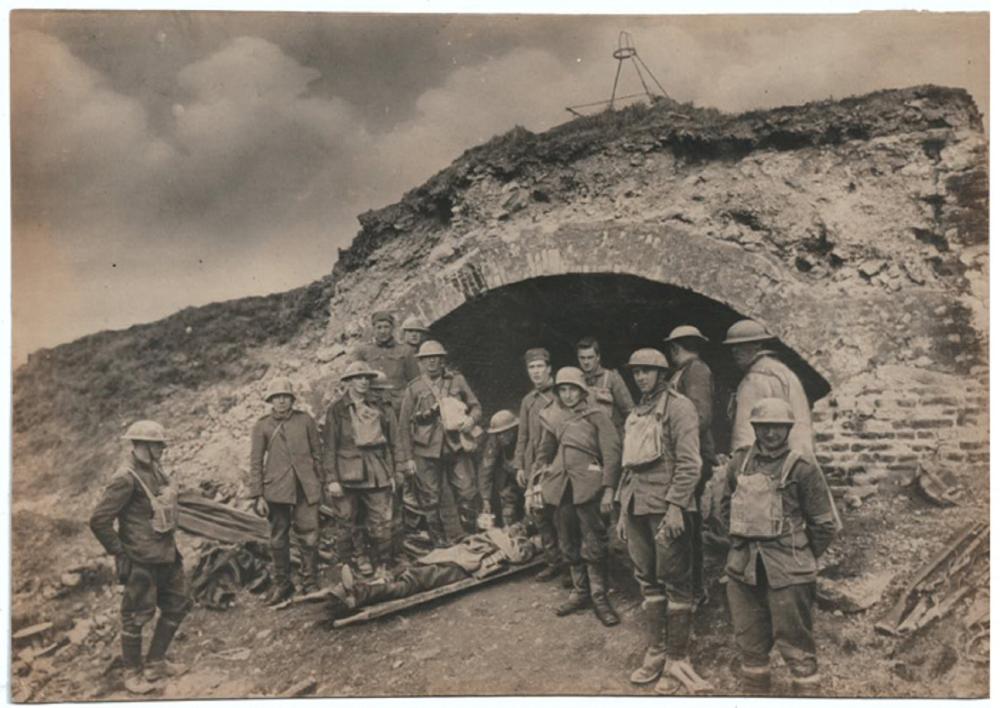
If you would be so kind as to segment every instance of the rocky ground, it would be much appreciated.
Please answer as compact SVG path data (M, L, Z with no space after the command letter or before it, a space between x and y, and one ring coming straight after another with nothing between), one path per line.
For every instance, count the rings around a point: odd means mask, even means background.
M197 607L186 621L174 648L174 658L192 666L188 675L159 689L154 698L279 696L290 692L321 696L393 696L439 694L646 694L651 690L632 686L626 678L643 651L638 592L622 558L616 558L613 600L624 618L621 626L605 630L590 613L559 619L551 612L565 592L553 584L539 584L523 576L367 623L331 630L319 604L278 611L265 608L258 597L243 591L235 607L221 612ZM824 675L823 696L976 697L988 693L988 669L966 644L973 633L964 624L988 598L988 591L965 597L950 615L901 640L876 633L873 625L887 612L912 574L952 533L989 502L966 492L961 507L935 508L908 487L884 491L845 513L846 532L825 559L819 594L826 599L816 614L816 629ZM52 622L35 637L14 641L13 688L15 700L32 702L127 699L115 661L118 650L118 591L109 566L80 524L21 510L14 515L15 539L30 539L15 555L14 631ZM693 663L720 696L740 693L731 669L735 656L723 585L713 584L711 603L698 615ZM775 655L775 694L788 693L788 676ZM189 567L197 556L197 542L186 535L181 544ZM721 557L717 552L709 558L709 576L718 579ZM42 546L56 551L53 562L37 554ZM335 567L326 568L326 578L335 577Z

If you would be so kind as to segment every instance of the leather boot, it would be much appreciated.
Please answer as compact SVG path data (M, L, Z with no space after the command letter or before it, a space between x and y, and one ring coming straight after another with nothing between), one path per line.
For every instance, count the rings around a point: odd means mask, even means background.
M533 577L536 582L547 582L561 576L563 573L563 566L548 564ZM570 581L570 587L572 587L572 581Z
M592 601L595 615L604 626L608 627L617 625L621 620L610 603L607 592L608 589L606 563L595 564L587 563L587 571Z
M301 553L300 571L302 592L306 594L317 591L319 587L318 556L318 550L316 546L303 546Z
M290 551L287 546L282 548L272 548L273 572L272 585L265 600L268 605L280 604L294 595L295 589L290 578L291 566Z
M770 693L771 683L771 675L769 666L761 666L740 664L738 673L741 689L745 695L766 695Z
M793 674L792 679L792 694L798 696L815 696L820 695L820 674L816 672L806 676L798 676Z
M570 566L571 574L574 586L568 599L556 609L555 614L560 617L564 616L589 608L591 604L590 591L587 570L583 563Z
M166 653L177 631L180 621L165 617L161 615L154 630L146 660L144 671L145 679L152 682L166 678L181 675L187 671L187 666L177 663L169 662L165 659Z
M690 663L688 657L692 615L692 608L686 605L678 607L668 602L665 625L666 639L665 643L667 662L673 661ZM672 677L664 673L654 688L655 692L661 695L672 695L676 692L678 687L676 677Z
M650 683L659 678L662 672L666 655L665 629L666 625L666 599L661 597L651 601L646 599L642 605L642 620L646 634L647 646L642 665L630 674L630 681L635 684L642 685Z

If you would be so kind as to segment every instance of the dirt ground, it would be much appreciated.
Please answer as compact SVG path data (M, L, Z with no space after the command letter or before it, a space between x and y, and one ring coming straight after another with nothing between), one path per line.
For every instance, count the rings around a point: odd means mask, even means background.
M626 677L641 659L643 647L638 591L622 556L614 561L612 600L624 620L617 628L604 628L590 612L559 619L552 611L566 593L556 583L534 583L530 573L377 620L339 629L329 628L322 605L301 605L280 612L265 607L257 596L242 592L235 607L221 612L196 607L184 624L171 654L192 668L187 675L162 687L152 698L275 696L314 676L316 696L365 696L547 694L649 695L653 689L632 686ZM970 513L968 509L935 510L905 491L867 501L865 507L844 516L847 530L825 561L825 577L848 578L873 569L897 571L882 599L865 613L816 610L816 634L824 679L820 692L823 696L972 697L988 693L988 668L963 655L966 633L958 620L970 602L957 607L954 615L902 640L876 634L873 624L890 608L908 577ZM45 599L50 589L15 584L14 630L45 620L54 621L54 633L69 632L83 619L90 623L79 642L66 644L47 656L24 662L15 645L13 687L15 700L41 701L126 699L119 669L112 664L118 653L118 590L107 573L60 597ZM693 665L713 685L715 696L740 694L732 669L736 655L720 572L722 557L717 551L708 558L708 577L713 579L710 602L697 616L693 646ZM49 522L49 534L64 534L64 559L95 552L89 538L72 536L66 522ZM775 652L773 693L788 695L790 685L787 672ZM40 516L33 516L34 538L47 535ZM28 530L23 514L14 527ZM326 568L326 578L335 578L335 567Z

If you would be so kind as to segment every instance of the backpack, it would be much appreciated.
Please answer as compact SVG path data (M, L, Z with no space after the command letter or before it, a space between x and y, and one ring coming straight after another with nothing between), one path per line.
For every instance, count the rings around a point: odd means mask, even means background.
M751 447L744 459L737 477L737 485L731 499L730 516L730 534L746 538L766 540L780 537L784 529L784 516L781 490L800 456L794 451L789 452L777 480L767 474L757 473L749 475L745 474L754 452Z

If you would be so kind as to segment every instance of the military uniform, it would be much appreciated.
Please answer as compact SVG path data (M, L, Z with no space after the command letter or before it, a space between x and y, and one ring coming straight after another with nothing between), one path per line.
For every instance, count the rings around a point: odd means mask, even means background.
M800 380L792 370L778 359L773 351L763 350L755 356L739 384L731 405L730 415L733 420L731 446L733 450L754 445L755 437L750 421L750 412L756 403L765 398L780 398L791 405L795 420L789 436L789 444L792 449L812 456L814 447L810 405Z
M364 361L374 368L381 371L386 375L390 388L386 388L386 395L391 402L395 414L399 416L403 391L409 382L420 375L420 372L413 347L390 338L386 343L371 342L358 346L355 351L355 357Z
M270 529L270 543L275 566L276 584L288 583L290 576L290 532L293 528L302 548L302 563L303 585L310 589L317 579L317 547L319 532L319 509L324 481L321 441L315 421L308 413L292 409L287 415L279 418L274 412L260 418L254 426L251 437L250 474L246 484L251 497L262 497L268 504L268 518Z
M585 379L590 391L590 402L604 409L610 416L617 430L621 433L623 429L624 421L635 406L631 393L622 377L617 371L597 366L593 372L585 374Z
M796 683L807 685L818 679L815 642L812 630L812 611L817 573L817 559L828 547L836 534L833 510L825 480L819 468L805 457L791 452L788 445L776 451L764 451L756 445L737 450L728 466L726 490L722 503L723 518L728 529L739 511L734 508L734 495L742 481L760 475L774 483L780 496L781 516L777 533L773 538L750 538L733 534L726 566L727 594L744 676L750 683L767 684L769 675L769 653L776 644Z
M149 649L147 661L161 661L179 625L192 606L189 581L184 573L182 559L176 545L173 531L161 533L152 528L153 506L143 486L158 496L170 483L157 462L147 464L131 454L127 465L112 478L90 519L90 528L106 551L115 557L120 580L125 586L121 605L122 621L122 652L127 667L134 669L142 665L142 627L153 619L158 607L160 614Z
M566 408L560 401L551 402L540 414L544 432L538 448L539 462L546 466L541 478L542 495L545 503L557 507L558 537L563 559L571 568L574 598L606 599L608 546L606 525L600 511L601 496L604 489L615 489L619 480L621 453L621 440L610 418L605 412L591 405L585 395L573 409Z
M516 481L517 466L516 461L516 443L506 448L500 443L500 434L490 433L487 438L479 468L478 483L481 500L490 501L492 508L497 509L493 504L494 498L500 502L499 508L502 525L509 526L517 521L523 506L523 494Z
M549 380L546 384L529 392L523 397L520 405L518 434L514 461L529 479L537 471L536 458L543 431L540 415L542 409L554 401L553 381ZM544 557L549 567L558 567L561 562L555 518L556 506L542 504L542 508L531 510L531 517L540 534Z
M370 546L370 559L376 565L392 561L393 488L402 482L402 465L397 463L399 438L395 417L390 406L381 405L374 394L369 394L362 403L356 400L347 392L328 408L323 432L324 448L324 471L328 483L339 482L343 489L343 496L329 499L336 523L335 541L338 560L346 563L350 557L353 533L362 507ZM354 420L360 415L377 417L377 430L381 431L382 442L358 447Z
M645 465L625 468L619 492L619 496L627 530L627 546L643 599L644 623L649 633L645 664L650 678L656 678L665 658L680 660L687 658L692 606L692 518L697 512L695 493L701 474L698 433L698 415L692 402L662 381L650 392L644 395L626 423L626 437L630 434L632 419L661 413L661 457ZM657 539L657 533L670 504L683 512L684 531L675 538Z
M443 543L445 539L444 525L440 515L441 482L447 481L454 494L464 530L470 533L475 531L475 520L478 514L478 493L475 464L472 454L463 448L460 437L455 433L444 431L437 399L448 397L460 400L467 406L469 416L477 424L481 416L481 407L477 398L461 374L446 371L433 381L428 375L418 376L407 385L402 398L400 421L400 454L402 462L415 461L417 470L413 480L417 500L427 517L431 533L436 543Z

